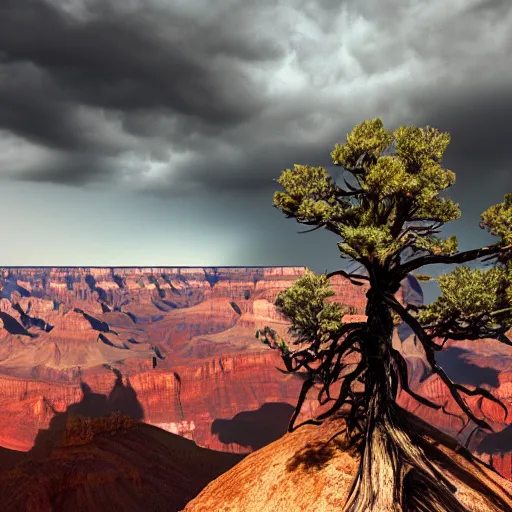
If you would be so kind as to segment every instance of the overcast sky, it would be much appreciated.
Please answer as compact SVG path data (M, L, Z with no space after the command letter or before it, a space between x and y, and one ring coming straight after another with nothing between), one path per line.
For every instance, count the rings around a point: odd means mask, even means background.
M444 234L458 234L462 250L495 241L477 226L480 213L512 191L512 29L512 2L508 0L349 0L283 1L113 0L0 0L0 107L1 265L133 265L140 266L305 265L318 272L347 265L339 256L334 235L327 233L296 234L304 228L271 206L277 176L295 163L330 166L329 152L360 121L379 116L390 130L403 124L430 125L449 131L453 137L444 164L457 174L457 182L448 195L461 204L463 219L447 225Z

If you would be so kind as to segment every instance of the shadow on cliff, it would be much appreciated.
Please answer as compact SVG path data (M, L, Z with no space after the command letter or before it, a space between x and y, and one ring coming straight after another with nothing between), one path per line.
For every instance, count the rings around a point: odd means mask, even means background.
M0 319L3 323L3 327L9 334L16 335L22 335L31 337L35 336L27 331L23 325L19 323L16 319L7 313L0 311Z
M456 347L450 347L436 354L436 359L438 363L445 371L451 379L461 384L479 386L486 384L496 389L499 385L499 381L498 377L500 372L494 369L481 367L474 364L465 359L465 355L473 355L471 351L466 350Z
M512 423L499 432L488 434L480 441L476 448L477 452L495 455L503 455L512 452Z
M81 401L70 405L64 412L58 412L48 400L44 399L47 406L54 412L55 416L51 419L48 429L38 431L33 448L27 453L29 457L37 460L47 457L59 443L64 433L69 416L75 416L95 418L108 416L114 412L118 412L135 420L142 420L144 416L143 408L137 398L137 394L132 387L127 377L125 385L121 372L116 369L111 369L116 375L116 380L113 387L108 396L103 394L94 393L88 384L82 381L80 385L83 395Z
M30 297L31 293L26 289L18 284L17 280L8 278L3 281L3 285L1 290L0 288L0 298L5 298L11 300L12 293L18 292L21 297Z
M218 436L219 440L224 444L236 444L257 450L267 445L283 436L287 431L289 422L295 408L287 403L264 403L260 409L253 411L244 411L235 415L231 420L223 419L215 419L211 427L211 433Z

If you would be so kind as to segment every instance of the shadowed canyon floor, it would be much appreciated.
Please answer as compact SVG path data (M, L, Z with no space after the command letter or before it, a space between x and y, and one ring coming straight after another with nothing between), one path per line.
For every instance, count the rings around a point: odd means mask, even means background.
M109 396L94 393L82 382L83 399L52 418L48 429L39 431L34 447L28 453L5 450L0 452L0 492L2 496L1 511L6 512L62 512L74 510L83 512L124 511L178 511L208 483L241 460L243 455L223 453L201 448L191 441L138 421L142 416L142 409L132 388L124 386L120 374Z

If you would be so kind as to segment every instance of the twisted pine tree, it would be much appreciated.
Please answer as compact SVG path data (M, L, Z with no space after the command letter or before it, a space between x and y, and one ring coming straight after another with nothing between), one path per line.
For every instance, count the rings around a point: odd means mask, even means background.
M438 375L461 410L466 427L492 430L488 423L468 406L465 397L477 395L500 405L506 418L507 408L488 391L479 387L472 389L454 382L436 362L436 352L441 350L447 339L469 339L494 338L507 345L512 345L506 334L512 325L512 194L506 194L504 202L490 208L482 214L480 226L501 239L495 245L458 253L457 237L442 238L437 235L441 226L460 217L459 205L438 195L455 183L455 174L442 166L442 159L451 136L433 128L401 127L391 133L384 128L380 119L372 119L355 126L343 145L337 144L331 154L333 163L352 175L342 188L322 167L298 165L284 171L277 181L285 190L274 194L274 205L289 218L295 218L299 223L329 230L342 238L338 245L342 257L357 262L362 271L356 275L342 270L319 276L309 272L277 297L276 304L291 320L290 333L295 337L292 348L268 326L256 334L271 347L280 351L287 372L305 372L306 376L289 428L289 432L307 423L320 424L343 407L347 437L360 451L360 464L345 507L347 512L390 511L461 512L467 510L455 497L455 488L437 466L447 466L446 456L427 439L437 437L439 432L398 406L396 400L400 388L423 405L445 411L446 404L437 404L409 389L407 361L392 345L393 326L406 321L421 343L432 372ZM429 306L404 307L394 298L402 281L415 270L431 264L461 264L473 260L494 261L493 269L475 271L463 265L439 279L442 295ZM344 310L337 304L325 300L333 294L328 281L333 275L342 275L357 285L368 284L366 322L343 323ZM299 425L294 425L307 395L312 388L319 391L318 400L328 410ZM460 453L471 460L483 464L452 439ZM493 495L494 504L505 511L509 507Z

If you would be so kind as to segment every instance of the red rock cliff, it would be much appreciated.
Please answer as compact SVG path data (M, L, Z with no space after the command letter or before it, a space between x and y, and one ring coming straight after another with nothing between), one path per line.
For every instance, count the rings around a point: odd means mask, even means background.
M285 375L277 370L282 364L278 356L255 339L255 330L269 324L284 336L289 324L273 305L276 295L304 273L304 267L283 268L15 268L3 269L0 311L0 445L19 450L30 450L39 429L46 429L53 415L81 399L80 380L97 393L108 393L116 378L112 368L122 373L124 381L132 386L143 409L145 421L194 440L202 446L225 451L248 452L278 437L283 433L302 384L300 377ZM457 342L462 353L453 352L443 364L456 372L462 359L469 374L476 374L474 368L495 367L495 373L482 375L483 383L509 404L512 397L511 356L498 344ZM427 374L422 351L412 336L402 341L395 335L395 344L408 359L413 389L442 402L450 399L440 382ZM367 286L353 286L345 278L335 277L331 281L336 301L353 306L356 314L364 314ZM400 397L402 404L453 435L460 426L459 419L426 410L404 395ZM490 449L496 467L510 478L512 443L500 442L501 451L485 446L485 436L476 436L472 449ZM499 409L485 400L481 409L492 418L497 431L508 428ZM313 398L305 405L305 415L317 408ZM401 289L396 297L403 303L405 291Z

